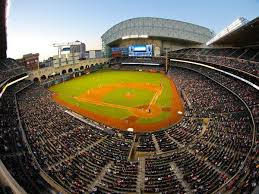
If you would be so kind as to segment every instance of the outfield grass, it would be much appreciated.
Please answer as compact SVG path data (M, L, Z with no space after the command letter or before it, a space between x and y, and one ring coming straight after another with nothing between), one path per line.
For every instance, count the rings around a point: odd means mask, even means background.
M147 83L154 84L158 86L162 83L163 87L163 91L157 100L156 104L161 107L168 107L172 106L172 92L170 82L163 74L155 73L144 72L130 71L100 71L91 74L79 77L74 79L54 86L48 89L59 95L59 98L63 100L86 110L96 113L104 115L110 117L119 119L128 117L132 115L132 113L128 111L123 109L101 106L89 103L77 101L74 97L77 97L89 90L97 88L101 88L103 86L118 83ZM154 94L153 92L148 90L135 88L120 88L114 90L103 97L102 101L109 103L121 105L130 107L134 107L142 105L148 105ZM161 121L169 116L170 112L162 112L158 117L152 118L147 119L141 118L136 122L140 123L149 123ZM129 93L134 96L131 98L126 98L125 94Z

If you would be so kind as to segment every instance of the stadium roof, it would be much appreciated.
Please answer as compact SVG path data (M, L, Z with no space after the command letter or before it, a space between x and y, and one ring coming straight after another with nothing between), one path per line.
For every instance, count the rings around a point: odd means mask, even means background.
M239 47L254 46L259 47L259 17L256 18L249 22L247 22L240 27L227 34L216 40L207 43L208 45L221 46L228 46Z
M137 18L132 18L121 22L115 25L108 30L102 35L102 39L105 44L109 44L115 41L123 39L134 38L160 37L176 39L189 41L199 43L206 43L213 35L211 31L208 28L193 24L185 22L174 20L161 18L147 17L139 17Z

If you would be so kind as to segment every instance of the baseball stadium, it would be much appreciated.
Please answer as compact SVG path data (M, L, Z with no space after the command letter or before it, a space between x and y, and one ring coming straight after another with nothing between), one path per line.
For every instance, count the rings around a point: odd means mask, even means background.
M217 34L207 27L177 20L152 17L134 17L115 24L101 34L102 51L94 50L85 51L85 45L79 41L53 44L58 50L59 54L39 63L39 53L24 55L22 59L7 58L7 29L6 20L7 0L2 0L0 4L0 111L0 194L165 194L259 194L258 178L259 158L258 142L259 110L259 17L249 21L244 18L239 18Z

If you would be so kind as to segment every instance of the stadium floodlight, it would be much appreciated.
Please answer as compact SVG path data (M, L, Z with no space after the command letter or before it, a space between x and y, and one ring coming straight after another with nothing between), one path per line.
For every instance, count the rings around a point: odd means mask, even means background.
M138 38L140 36L136 35L130 35L130 38Z
M129 39L129 36L124 36L123 35L122 40L127 39Z
M148 38L148 35L139 35L139 38Z
M238 29L247 23L248 23L248 20L242 17L241 17L237 19L228 26L223 30L220 32L206 43L207 46L213 43L230 33Z

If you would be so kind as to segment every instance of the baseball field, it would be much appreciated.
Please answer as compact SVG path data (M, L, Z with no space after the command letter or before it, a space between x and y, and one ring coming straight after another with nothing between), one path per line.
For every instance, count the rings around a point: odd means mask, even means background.
M126 130L131 127L134 131L134 132L155 131L173 124L179 121L182 116L179 112L183 112L183 108L180 97L173 82L163 74L159 73L155 73L135 71L119 71L105 70L79 77L51 87L49 90L53 92L53 99L58 103L82 115L91 119L122 130Z

